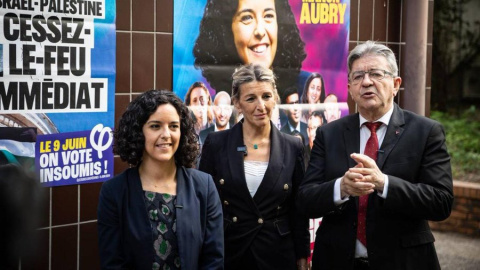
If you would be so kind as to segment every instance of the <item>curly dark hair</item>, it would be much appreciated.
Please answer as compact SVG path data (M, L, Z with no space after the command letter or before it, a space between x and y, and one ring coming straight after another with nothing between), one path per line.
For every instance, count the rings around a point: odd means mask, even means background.
M195 59L195 67L202 69L202 74L216 91L231 91L231 77L234 71L239 65L248 64L242 62L237 53L234 42L234 39L231 27L233 18L238 6L238 0L208 0L204 11L204 15L200 24L200 32L195 44L193 51ZM277 15L278 33L278 43L276 55L272 65L273 71L277 78L277 88L280 94L286 87L296 83L303 61L306 57L305 44L301 38L295 20L293 13L287 0L275 0L275 7Z
M115 129L114 134L114 145L113 147L114 153L119 155L121 159L135 166L140 165L145 147L145 138L142 129L144 125L151 115L157 110L158 106L165 104L170 104L174 106L180 117L180 129L181 135L178 149L174 155L176 165L191 168L195 166L199 153L199 145L194 126L194 121L191 116L187 106L183 103L181 99L172 92L168 90L150 90L142 94L130 103L120 119L118 125Z
M308 94L309 86L312 80L318 78L320 78L321 82L321 89L320 100L319 98L320 103L324 103L325 97L325 89L323 76L318 73L314 72L310 74L305 83L302 95L300 99L300 102L303 103L308 103Z

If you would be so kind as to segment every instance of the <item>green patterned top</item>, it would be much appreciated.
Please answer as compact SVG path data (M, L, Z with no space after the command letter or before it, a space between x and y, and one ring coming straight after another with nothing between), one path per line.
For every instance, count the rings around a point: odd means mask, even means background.
M152 230L154 254L154 261L152 267L153 270L181 269L180 264L180 258L178 252L178 246L176 234L176 213L175 209L176 195L164 194L149 191L145 191L145 202Z

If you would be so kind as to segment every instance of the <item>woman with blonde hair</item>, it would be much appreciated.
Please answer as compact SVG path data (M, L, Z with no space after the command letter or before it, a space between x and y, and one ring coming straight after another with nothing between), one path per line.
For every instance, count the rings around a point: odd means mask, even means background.
M260 65L251 64L238 68L233 75L232 98L236 110L243 114L243 119L228 130L210 133L204 142L199 169L212 175L223 204L225 248L225 269L268 269L277 270L306 269L308 257L310 253L308 224L308 219L300 215L295 207L296 192L304 174L303 144L299 139L281 132L273 125L271 118L278 96L276 89L275 78L271 70Z

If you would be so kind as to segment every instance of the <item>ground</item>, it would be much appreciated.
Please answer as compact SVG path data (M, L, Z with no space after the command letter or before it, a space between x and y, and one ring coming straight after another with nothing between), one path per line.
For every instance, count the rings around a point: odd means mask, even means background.
M476 270L480 269L480 238L476 238L452 232L445 232L433 231L436 240L435 245L440 264L442 270Z

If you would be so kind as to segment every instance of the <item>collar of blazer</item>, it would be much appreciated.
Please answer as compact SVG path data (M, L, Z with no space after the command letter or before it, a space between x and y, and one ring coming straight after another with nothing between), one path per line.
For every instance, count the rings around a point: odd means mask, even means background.
M403 133L405 123L403 110L394 102L394 110L391 117L383 142L379 149L379 154L377 158L377 163L378 167L382 170L385 162L388 156L397 143Z
M377 164L380 169L382 169L385 162L392 149L393 149L403 133L405 124L404 115L403 110L394 102L394 109L388 125L384 140L379 150L379 154L377 160ZM348 121L345 123L344 134L344 142L346 147L347 157L352 153L358 152L360 148L359 116L358 113L347 117ZM353 159L349 158L349 166L352 167L356 165Z

